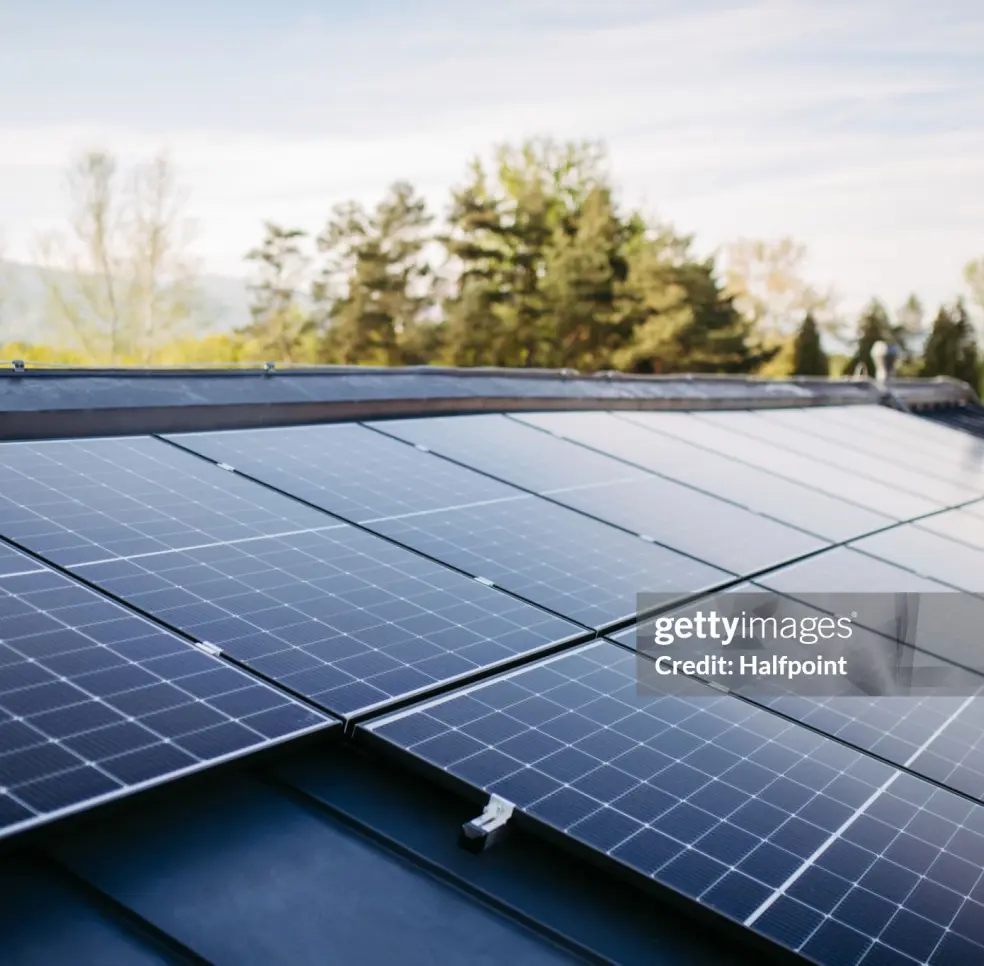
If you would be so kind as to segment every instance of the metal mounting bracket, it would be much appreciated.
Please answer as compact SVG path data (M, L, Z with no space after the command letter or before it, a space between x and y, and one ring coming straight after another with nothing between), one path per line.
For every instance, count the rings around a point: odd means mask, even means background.
M508 831L507 824L514 811L514 804L500 796L492 794L482 814L462 826L459 841L460 846L470 852L480 853L504 838Z

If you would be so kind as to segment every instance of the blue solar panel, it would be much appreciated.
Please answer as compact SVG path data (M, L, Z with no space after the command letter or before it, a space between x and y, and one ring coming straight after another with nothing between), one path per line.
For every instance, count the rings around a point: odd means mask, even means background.
M558 439L499 415L470 416L387 421L376 425L378 429L547 497L559 503L635 533L650 536L659 543L736 574L746 575L823 548L827 542L686 486L644 472L565 440Z
M215 458L234 459L238 470L360 524L391 539L592 628L608 626L634 615L637 594L643 590L685 596L730 580L730 574L454 464L363 427L309 427L294 435L278 430L262 430L263 446L237 443L237 453L229 451L225 433L174 438ZM236 433L235 439L247 439L247 433Z
M858 519L857 508L821 490L825 488L820 476L815 485L792 482L770 466L767 470L663 434L657 434L618 416L605 413L547 413L518 415L511 417L589 446L660 474L703 490L818 535L840 540L835 531L849 521ZM877 503L862 488L840 493L860 505L897 520L909 518L938 510L939 504L923 497L905 493L886 485L879 485Z
M879 682L884 691L876 695L861 693L852 681L820 680L814 695L804 684L793 684L780 678L747 682L725 675L716 676L714 684L823 733L974 798L984 799L984 729L984 676L966 668L950 666L950 693L911 695L891 693L892 680ZM611 636L614 641L653 657L649 623L630 629ZM879 653L878 637L857 626L851 639L855 653L876 664ZM902 663L907 667L940 670L946 662L912 651ZM785 640L779 653L794 657L809 657L813 654L796 655L793 643ZM700 603L679 612L684 615L702 607ZM980 695L968 704L967 695Z
M175 549L313 528L335 523L316 511L285 499L234 475L218 473L204 461L149 437L32 443L3 443L0 452L0 532L60 565Z
M16 444L19 488L0 502L0 534L10 527L28 549L47 555L116 596L344 717L471 675L585 634L582 628L277 493L156 439ZM127 487L136 479L146 481L138 492L154 503L144 507L108 485L114 480ZM50 541L52 507L61 521L54 550ZM65 543L69 522L80 528L86 539ZM45 485L27 486L35 470ZM151 466L162 482L149 478ZM122 522L113 516L119 505Z
M919 962L971 964L984 960L984 808L745 702L696 685L692 694L643 695L637 687L636 658L613 644L596 643L363 727L367 733L460 781L513 802L523 816L548 826L651 882L683 894L823 966L874 966L915 956Z
M109 798L331 725L332 721L30 558L0 544L0 837Z
M340 525L334 529L78 566L82 576L195 638L215 646L242 663L341 716L355 715L585 635L577 626L350 526Z

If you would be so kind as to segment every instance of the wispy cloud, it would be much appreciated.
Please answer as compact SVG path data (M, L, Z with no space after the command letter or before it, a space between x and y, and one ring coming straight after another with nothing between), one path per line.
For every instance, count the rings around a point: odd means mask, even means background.
M351 196L370 202L395 178L410 178L440 207L469 157L495 143L535 134L606 139L626 203L643 204L696 235L706 251L737 235L793 234L810 246L815 281L836 283L850 309L877 292L894 305L915 286L928 302L950 297L959 284L961 263L984 250L984 190L978 171L984 148L984 12L975 0L790 0L763 2L504 0L487 6L430 0L422 2L240 4L239 8L182 1L138 19L120 5L97 0L82 15L66 4L62 15L0 12L0 89L17 92L0 106L0 222L12 253L25 253L32 234L60 216L59 173L69 155L83 145L101 143L132 159L167 145L193 188L193 206L204 227L200 251L214 271L237 272L265 217L317 230L334 202Z

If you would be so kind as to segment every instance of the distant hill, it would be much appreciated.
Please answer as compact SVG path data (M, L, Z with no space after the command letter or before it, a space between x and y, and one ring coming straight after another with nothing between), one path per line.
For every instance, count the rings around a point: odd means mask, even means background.
M2 299L0 306L0 342L23 341L45 342L51 335L43 325L44 295L45 291L44 278L46 270L33 265L0 260L0 291ZM205 274L199 279L207 301L214 311L211 332L225 332L242 326L249 322L248 294L244 280L220 275ZM56 274L68 279L68 272L57 272Z

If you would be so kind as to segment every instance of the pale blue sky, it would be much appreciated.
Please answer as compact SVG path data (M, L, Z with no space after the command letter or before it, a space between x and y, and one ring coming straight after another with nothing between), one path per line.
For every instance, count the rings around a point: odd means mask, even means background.
M984 253L984 7L978 0L784 0L772 3L638 0L394 0L139 4L94 0L84 5L53 0L31 5L0 0L0 229L8 257L28 258L36 231L55 224L64 208L59 175L74 150L98 143L134 159L168 147L192 192L190 206L202 225L199 252L211 271L237 275L265 217L317 230L334 202L351 196L371 203L395 178L410 178L441 208L469 158L496 143L535 134L606 139L625 203L640 204L695 235L705 251L738 236L773 237L790 233L809 246L812 281L836 286L848 311L876 293L895 306L913 288L931 304L958 292L962 263Z

